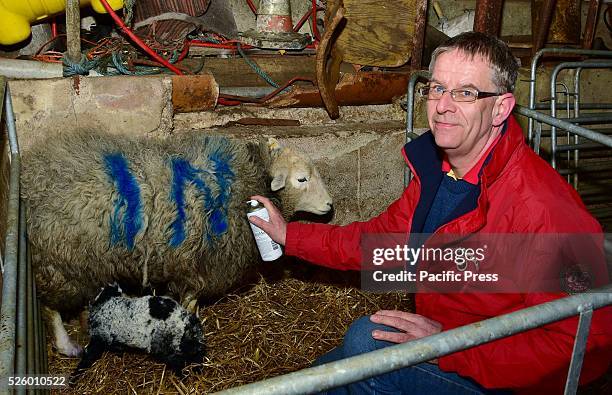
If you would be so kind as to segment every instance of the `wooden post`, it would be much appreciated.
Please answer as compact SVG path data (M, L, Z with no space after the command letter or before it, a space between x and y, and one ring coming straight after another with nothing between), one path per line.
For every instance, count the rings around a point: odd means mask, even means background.
M599 11L601 4L601 0L592 0L589 2L589 6L585 28L582 44L582 49L591 49L592 47L596 29Z
M474 25L474 31L490 34L498 37L500 29L503 1L497 0L477 0L476 5Z
M419 0L415 3L416 9L415 26L413 40L413 46L411 60L411 70L419 70L422 65L422 61L425 39L426 23L428 0Z
M544 1L540 10L539 26L532 26L532 36L534 40L532 50L532 54L536 53L545 46L549 31L554 11L555 10L556 0L544 0ZM534 5L532 3L532 8Z
M79 0L66 0L66 22L67 44L67 55L69 60L75 63L79 63L81 60L81 53L80 30L81 25L80 10L80 5Z

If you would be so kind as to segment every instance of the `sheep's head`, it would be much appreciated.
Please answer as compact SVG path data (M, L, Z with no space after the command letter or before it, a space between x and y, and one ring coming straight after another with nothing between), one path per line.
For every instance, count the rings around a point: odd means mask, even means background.
M281 198L285 216L289 216L298 211L303 211L320 215L328 213L332 208L332 200L318 171L314 166L311 160L289 148L280 146L276 139L270 138L267 144L270 151L271 163L269 172L272 178L271 185L271 190L278 193Z

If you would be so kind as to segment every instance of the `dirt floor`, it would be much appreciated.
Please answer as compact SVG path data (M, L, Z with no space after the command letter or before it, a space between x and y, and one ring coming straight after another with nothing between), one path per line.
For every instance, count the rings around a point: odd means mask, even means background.
M300 273L285 274L275 278L260 273L256 281L210 305L201 307L199 313L203 324L207 346L207 356L202 365L185 368L185 378L178 378L162 364L143 354L128 353L120 354L107 353L82 377L74 388L60 392L71 394L170 394L209 393L277 376L307 367L319 356L341 343L344 332L354 319L381 309L400 309L412 311L412 298L400 293L375 294L359 291L359 276L352 273L307 268ZM62 357L49 345L49 374L70 375L79 360ZM70 334L82 344L86 345L87 337L75 319L69 329Z

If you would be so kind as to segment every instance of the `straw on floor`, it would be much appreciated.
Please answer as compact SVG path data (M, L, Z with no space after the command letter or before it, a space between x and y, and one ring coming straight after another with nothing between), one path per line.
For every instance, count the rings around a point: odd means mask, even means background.
M83 375L75 387L60 393L87 394L172 394L209 393L276 376L308 367L316 358L339 344L348 326L354 319L381 309L394 309L411 310L411 299L404 293L375 294L364 292L353 286L307 282L294 278L283 278L276 281L260 277L259 281L242 291L230 294L213 304L199 308L199 315L203 323L207 346L207 356L202 365L185 368L186 377L180 378L167 370L164 364L156 362L147 355L131 353L116 354L108 353ZM77 365L78 360L60 356L49 346L49 373L69 375ZM71 335L84 345L87 341L86 333L80 333L80 327L76 321L70 327Z

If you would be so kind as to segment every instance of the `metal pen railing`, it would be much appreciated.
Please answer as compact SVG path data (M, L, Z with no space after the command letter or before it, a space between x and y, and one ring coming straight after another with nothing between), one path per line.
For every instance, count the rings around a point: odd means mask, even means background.
M532 119L567 131L606 146L612 147L612 137L592 130L548 115L516 104L514 112Z
M40 310L36 296L33 275L28 258L25 209L20 200L20 181L21 161L12 103L9 88L4 78L0 76L0 114L4 114L4 118L8 135L9 155L9 172L8 201L6 215L6 230L3 266L2 303L0 309L0 379L15 375L23 377L28 374L39 374L46 373L46 346L43 327L40 317ZM26 392L26 387L18 387L15 392L19 394ZM3 388L0 393L9 393L9 389Z
M529 86L529 109L534 110L536 109L536 72L539 61L544 55L552 55L557 56L568 55L572 55L590 57L612 57L612 51L576 49L570 48L544 48L540 50L533 56L531 64ZM534 123L532 119L529 119L528 128L528 142L533 148L533 135Z
M579 100L578 93L580 72L584 69L595 69L608 68L612 69L612 61L585 61L581 62L563 62L554 67L552 72L550 84L551 102L551 117L556 118L556 100L557 102L556 93L557 77L561 70L566 69L577 69L575 85L576 90L574 107L575 111L579 111ZM576 123L587 123L608 122L612 121L612 113L606 113L608 114L591 115L580 117L566 119ZM556 131L557 127L551 124L551 166L556 169L557 145L557 135Z

